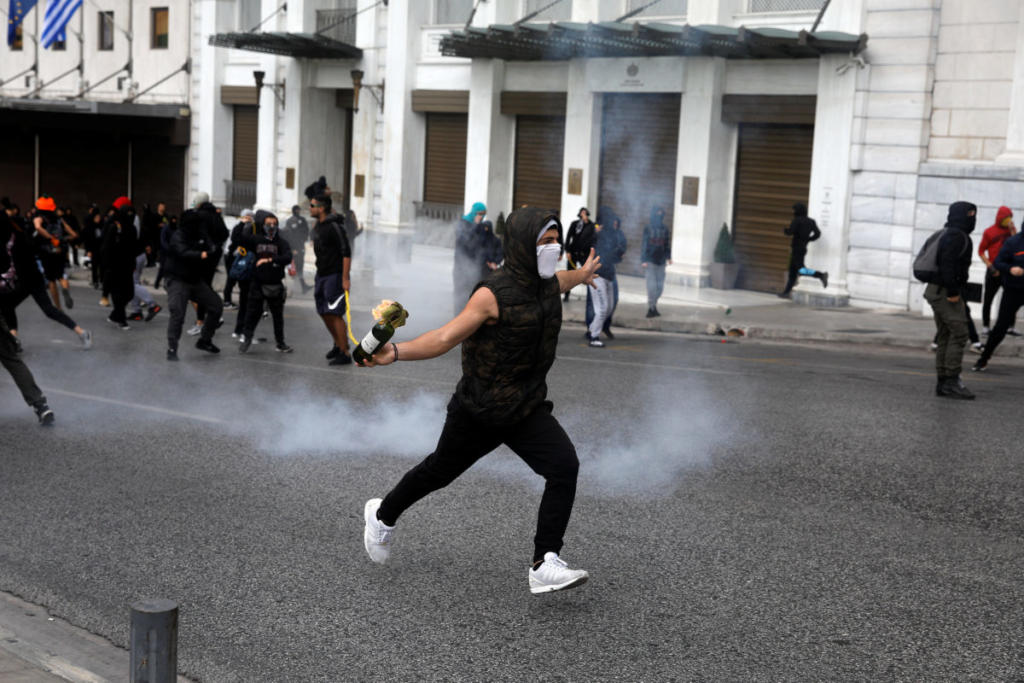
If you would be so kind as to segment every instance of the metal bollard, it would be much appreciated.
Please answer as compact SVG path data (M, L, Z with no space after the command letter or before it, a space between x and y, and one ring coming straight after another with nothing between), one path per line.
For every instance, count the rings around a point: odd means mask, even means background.
M131 672L130 679L131 683L175 683L177 678L177 652L178 606L174 601L163 599L150 599L131 604L130 663Z

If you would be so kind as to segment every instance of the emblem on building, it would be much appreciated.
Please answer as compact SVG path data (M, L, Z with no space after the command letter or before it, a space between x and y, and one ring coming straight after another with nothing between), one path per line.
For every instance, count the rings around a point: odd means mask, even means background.
M631 63L626 70L627 75L631 78L635 78L639 71L639 67L635 64Z

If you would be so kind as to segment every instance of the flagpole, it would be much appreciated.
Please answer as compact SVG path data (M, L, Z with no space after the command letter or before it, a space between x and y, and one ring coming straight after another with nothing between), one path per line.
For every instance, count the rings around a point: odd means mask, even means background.
M39 62L39 41L38 38L34 40L34 63L33 67L35 78L33 85L34 87L38 87L40 82L39 70L38 66ZM38 2L32 9L35 11L35 33L37 37L39 34L39 17L43 9Z

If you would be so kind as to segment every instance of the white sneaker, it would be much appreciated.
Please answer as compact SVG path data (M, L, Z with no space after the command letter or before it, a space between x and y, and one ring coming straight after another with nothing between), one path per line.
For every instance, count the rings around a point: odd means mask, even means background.
M985 346L980 342L975 343L970 345L970 351L974 353L981 354Z
M929 350L935 352L933 351L937 351L938 347L938 343L932 342L929 346Z
M528 573L530 589L531 593L536 594L562 590L580 586L588 580L589 576L588 571L577 569L570 569L567 564L556 553L548 552L544 556L544 560L536 569L531 568Z
M390 556L392 535L395 527L386 525L377 518L377 512L383 500L379 498L374 498L367 501L364 507L364 546L371 560L379 564L385 564Z
M590 347L602 348L606 345L599 339L592 339L588 342Z
M198 324L194 324L186 333L190 336L194 336L199 335L202 331L202 326Z

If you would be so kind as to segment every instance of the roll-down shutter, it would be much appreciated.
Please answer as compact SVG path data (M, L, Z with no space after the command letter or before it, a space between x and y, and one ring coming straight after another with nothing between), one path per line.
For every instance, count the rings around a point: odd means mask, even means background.
M762 291L781 291L785 283L789 260L790 238L783 233L792 219L792 204L808 201L814 126L740 124L734 208L734 238L737 261L742 265L737 287Z
M105 208L118 197L129 193L129 141L113 132L62 130L42 130L40 134L40 161L39 165L40 193L51 194L59 205L68 205L81 214L93 202Z
M625 273L641 274L642 230L649 220L652 207L659 206L665 210L665 222L671 231L673 211L680 107L680 94L612 94L606 93L603 97L602 139L599 193L599 206L607 206L619 216L628 242L628 249L618 270ZM598 207L590 206L591 218L596 219ZM566 216L566 224L574 218Z
M533 116L517 115L515 149L515 171L513 193L513 209L524 205L559 211L561 203L561 181L563 158L565 123L565 116Z
M465 188L468 118L467 114L428 112L426 116L426 149L423 200L429 202L463 205Z
M258 137L258 107L245 105L234 105L233 164L233 180L257 182Z

